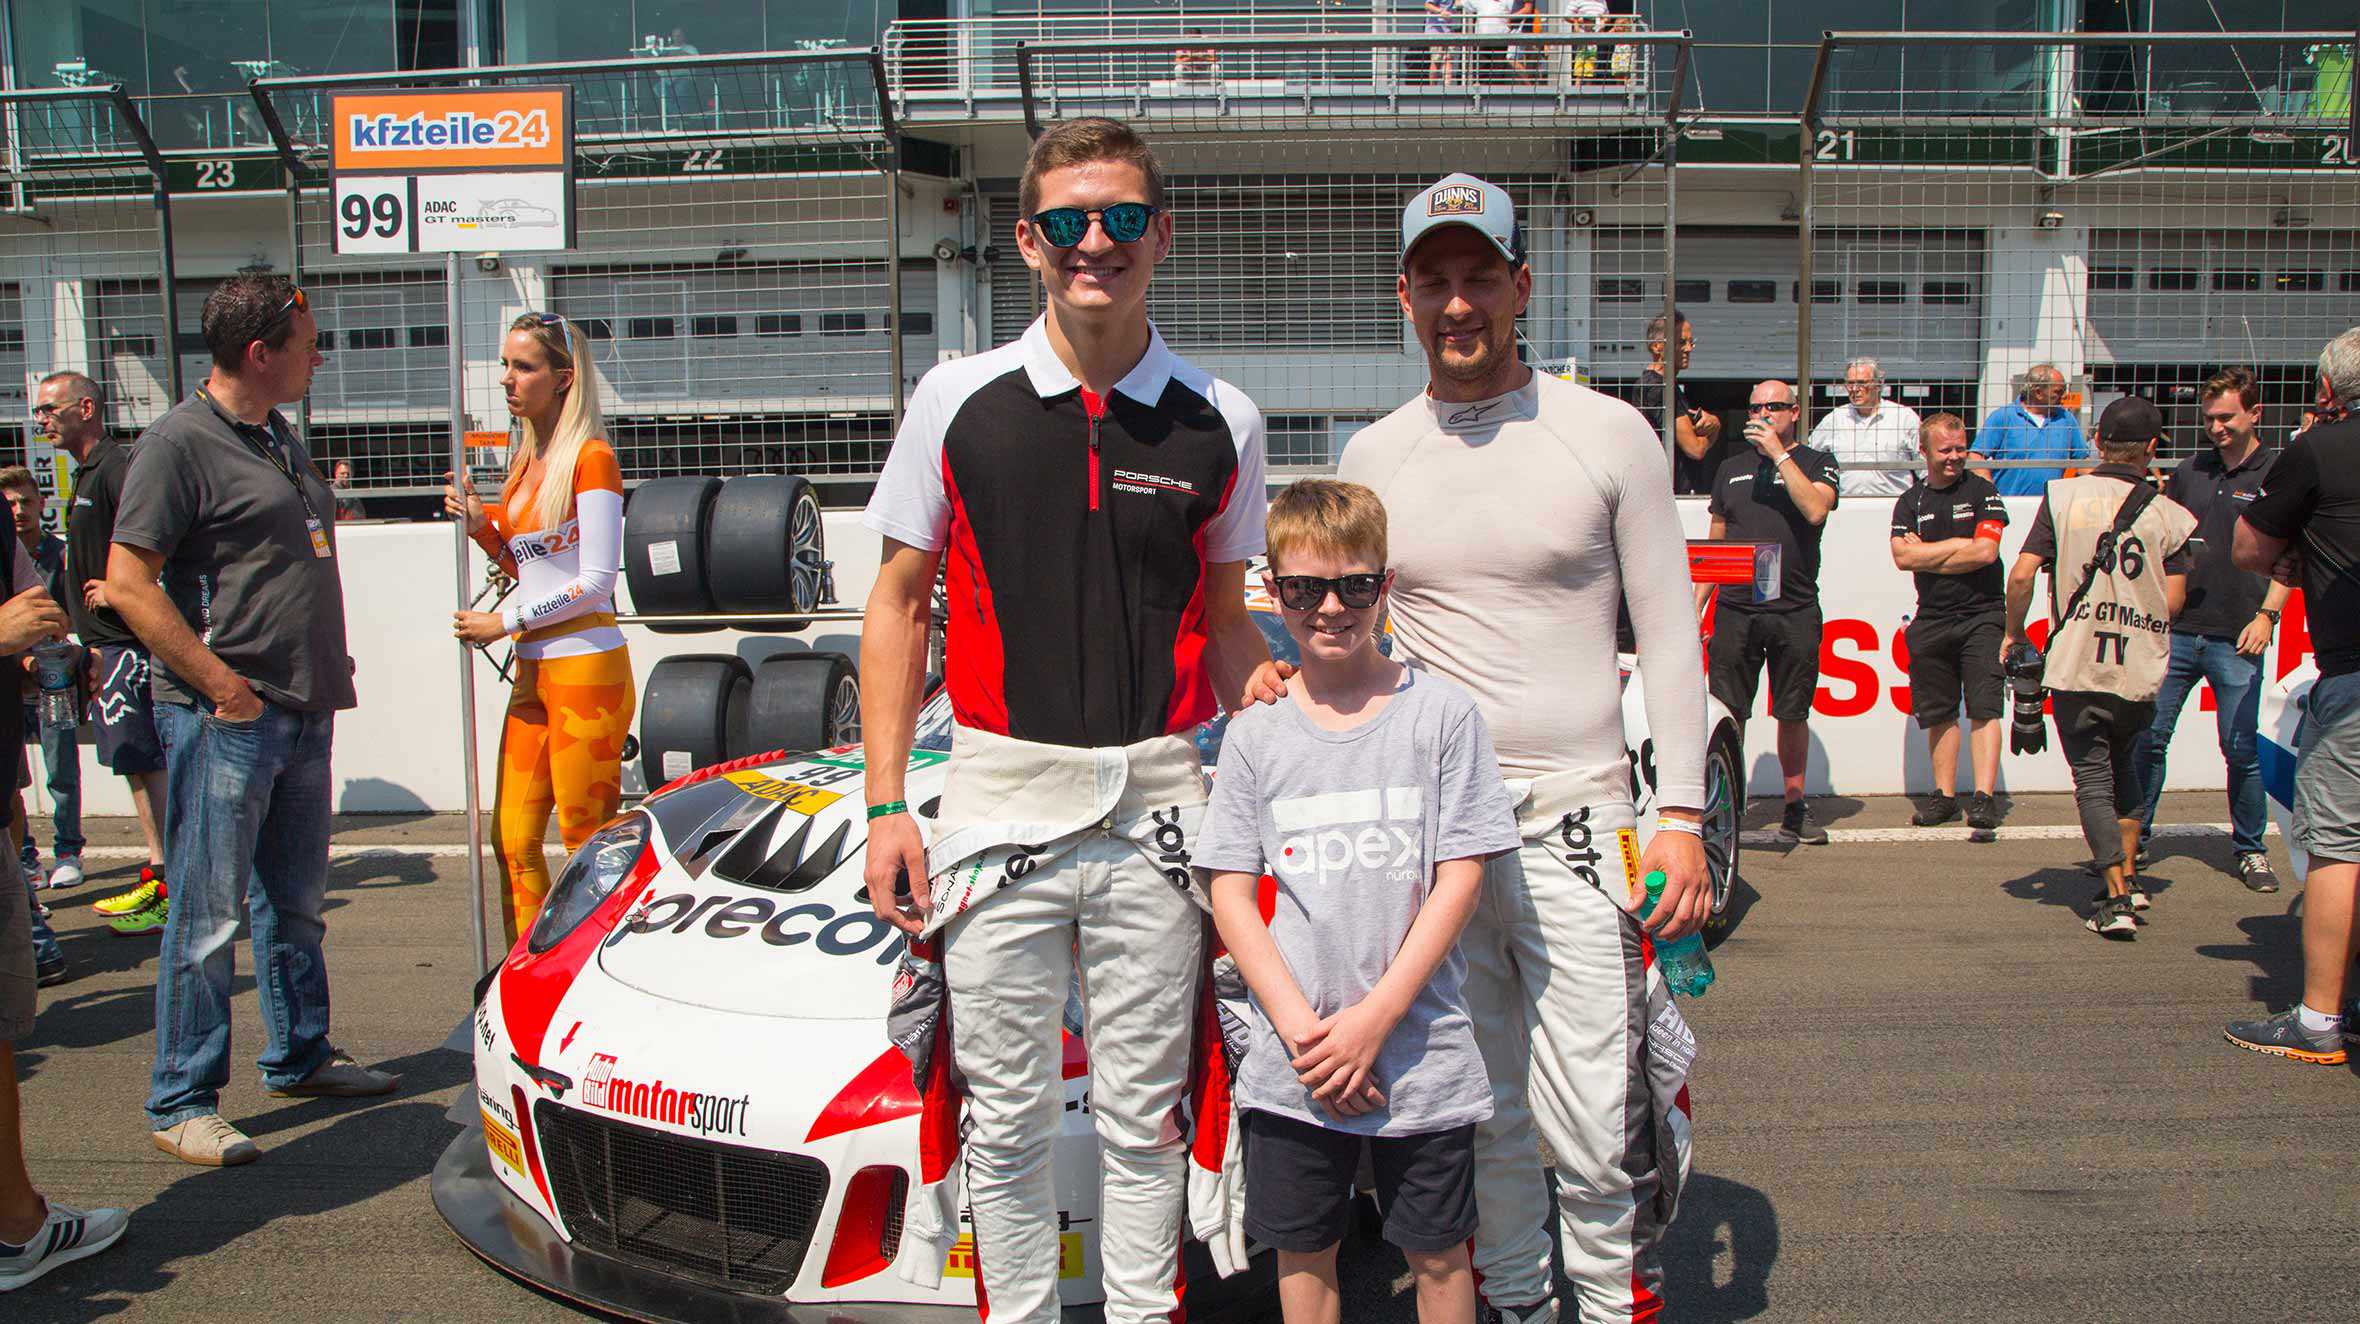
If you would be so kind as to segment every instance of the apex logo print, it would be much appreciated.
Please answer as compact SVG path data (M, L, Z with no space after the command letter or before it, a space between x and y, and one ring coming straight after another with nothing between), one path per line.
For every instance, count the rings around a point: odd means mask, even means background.
M1336 792L1274 800L1270 807L1281 842L1275 873L1291 881L1326 882L1336 872L1352 870L1382 871L1389 880L1413 879L1418 875L1421 851L1422 787L1408 786Z
M1447 185L1434 190L1429 197L1428 216L1465 215L1479 214L1484 210L1481 190L1471 185Z

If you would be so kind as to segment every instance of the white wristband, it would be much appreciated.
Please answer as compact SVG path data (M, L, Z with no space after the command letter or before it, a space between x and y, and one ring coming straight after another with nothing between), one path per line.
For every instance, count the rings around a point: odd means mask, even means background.
M1658 831L1669 831L1685 833L1701 838L1703 834L1703 827L1700 821L1691 820L1667 816L1659 816L1656 825Z

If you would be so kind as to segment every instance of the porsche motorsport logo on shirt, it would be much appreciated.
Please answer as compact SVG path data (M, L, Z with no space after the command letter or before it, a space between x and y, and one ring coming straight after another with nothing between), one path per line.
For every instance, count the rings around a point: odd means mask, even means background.
M1433 191L1429 199L1428 216L1469 215L1481 214L1484 209L1481 189L1471 185L1446 185Z
M1158 492L1169 492L1187 496L1196 496L1196 486L1187 480L1119 467L1112 470L1112 485L1113 491L1152 496Z

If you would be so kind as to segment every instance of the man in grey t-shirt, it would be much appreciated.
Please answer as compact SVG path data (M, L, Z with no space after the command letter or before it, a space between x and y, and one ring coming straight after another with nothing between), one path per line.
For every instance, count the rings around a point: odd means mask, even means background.
M1269 930L1301 992L1318 1016L1329 1016L1366 998L1392 962L1423 903L1438 861L1487 856L1522 844L1483 720L1466 692L1439 677L1411 672L1410 681L1374 718L1343 732L1316 727L1291 701L1253 707L1234 717L1226 734L1208 811L1192 863L1213 872L1268 873L1278 886ZM1339 1116L1316 1106L1269 1022L1259 1014L1236 1083L1237 1104L1356 1134L1394 1136L1441 1131L1489 1117L1492 1096L1461 991L1465 964L1455 949L1426 984L1379 1053L1376 1074L1388 1104L1358 1116Z
M205 301L201 327L215 364L204 387L166 413L139 441L116 510L105 597L152 655L157 722L167 755L170 898L158 966L156 1052L148 1111L156 1147L196 1165L219 1166L252 1161L258 1148L218 1114L219 1091L229 1077L230 945L253 880L252 940L267 1043L259 1064L271 1094L304 1097L387 1094L397 1078L360 1067L331 1044L322 919L332 801L330 762L334 712L355 704L335 548L333 494L276 407L303 396L318 363L317 328L303 292L282 276L242 275L223 282Z

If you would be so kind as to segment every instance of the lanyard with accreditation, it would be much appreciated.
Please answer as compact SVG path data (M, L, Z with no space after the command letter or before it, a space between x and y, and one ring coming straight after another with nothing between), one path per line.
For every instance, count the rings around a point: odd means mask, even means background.
M249 449L273 465L289 482L305 512L305 522L314 556L319 559L329 559L333 556L324 521L320 518L300 480L285 458L285 444L268 421L260 425L248 425L223 408L200 387L196 393L228 423ZM265 430L269 435L272 443L266 447L253 436L254 430Z

